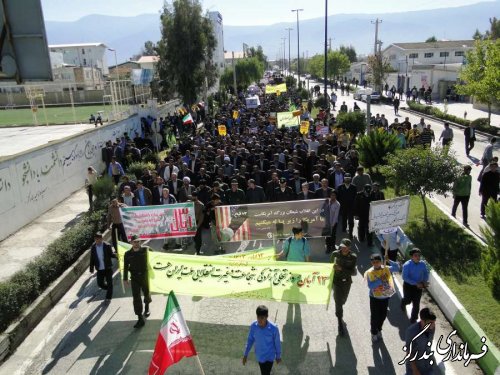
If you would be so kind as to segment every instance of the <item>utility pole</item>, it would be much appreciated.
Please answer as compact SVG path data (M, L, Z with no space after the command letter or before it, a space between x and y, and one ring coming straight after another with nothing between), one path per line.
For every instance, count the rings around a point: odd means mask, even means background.
M296 12L297 20L297 74L298 78L297 83L299 88L301 87L300 82L300 40L299 21L299 12L305 10L303 9L292 9L291 12Z
M233 74L233 78L234 92L236 97L237 97L237 93L236 78L236 66L234 56L234 51L232 51L232 58Z
M375 34L374 51L374 55L377 55L377 50L378 52L377 45L379 44L378 35L378 25L383 22L377 18L375 21L371 21L372 24L375 24Z
M329 40L328 46L328 50L331 51L332 49L332 38L327 39ZM326 24L326 21L325 22Z
M288 42L289 40L288 49L288 75L291 75L291 66L290 49L291 44L290 31L294 30L292 29L294 28L285 28L287 29L284 29L288 31Z
M286 67L286 40L287 38L285 37L281 38L281 39L283 43L283 55L281 57L283 60L282 67L283 65L283 74L285 73Z
M328 57L327 39L328 29L328 0L325 0L325 11L324 42L324 98L326 102L326 107L329 108L329 103L327 99L327 71L328 71L327 67L328 61L327 63ZM330 39L330 47L331 45L331 37Z

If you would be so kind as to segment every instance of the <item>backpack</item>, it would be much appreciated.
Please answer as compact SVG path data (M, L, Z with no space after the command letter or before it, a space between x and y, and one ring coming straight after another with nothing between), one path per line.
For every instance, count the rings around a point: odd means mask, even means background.
M289 252L291 245L291 241L293 238L294 237L290 237L285 241L288 241L288 247L285 253L285 257L287 260ZM303 246L302 250L304 253L305 248L305 244L306 240L303 236L302 240Z

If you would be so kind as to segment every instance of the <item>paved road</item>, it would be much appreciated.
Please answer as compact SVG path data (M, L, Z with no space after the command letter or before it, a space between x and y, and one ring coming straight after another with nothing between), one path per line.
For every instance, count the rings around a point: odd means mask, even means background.
M95 278L85 273L8 361L0 367L0 374L136 374L145 373L151 357L166 302L166 297L154 294L151 316L143 329L134 331L135 318L129 289L125 294L121 291L118 274L114 277L115 295L110 306L103 305L104 293L96 288ZM397 363L404 357L402 338L409 321L399 308L399 296L393 296L383 332L385 341L372 345L369 330L369 310L367 288L362 275L369 266L369 255L376 248L368 249L355 240L353 248L359 258L358 269L345 310L345 318L348 333L347 337L338 337L334 306L302 305L295 307L286 303L266 302L270 310L270 319L278 323L282 335L283 363L275 369L274 374L357 374L382 375L403 374L405 369ZM249 324L254 318L255 307L263 301L178 296L206 374L258 374L258 369L253 354L245 368L240 363ZM173 367L168 374L199 374L195 360L189 357ZM447 374L477 375L482 373L473 363L466 368L460 363L446 363ZM327 261L322 240L314 239L312 245L312 261ZM436 338L442 334L446 335L453 330L439 311ZM239 244L232 244L227 251L234 251ZM434 305L425 296L425 304ZM244 248L247 243L242 243L240 248Z
M468 208L470 230L476 235L481 236L480 227L485 224L480 215L480 208L481 198L478 193L479 185L477 178L482 167L475 165L480 162L483 152L489 141L489 137L477 135L477 140L474 148L471 152L468 158L465 153L465 144L463 130L452 126L454 133L454 140L451 147L456 153L458 162L462 164L468 164L472 166L472 191ZM406 111L400 110L399 116L395 116L392 106L371 103L371 115L384 114L390 125L396 117L399 122L403 122L405 117L409 117L412 124L419 123L420 116L413 115ZM434 196L433 200L444 212L451 213L453 202L451 194L447 196L438 195ZM437 140L445 126L440 122L425 119L425 124L430 123ZM341 96L339 89L337 92L338 99L337 110L344 100L350 109L352 109L355 101L352 95L346 96ZM461 206L459 206L456 217L456 221L460 226L462 223L462 215ZM362 110L366 110L366 103L360 101L356 101ZM495 154L499 154L500 145L497 143L495 147ZM405 102L401 101L401 107L405 106ZM310 87L314 85L311 80Z
M42 126L13 127L7 128L0 128L0 157L3 157L15 154L32 149L32 148L44 145L49 142L60 139L94 128L94 125L88 124L77 124L75 125L64 125Z

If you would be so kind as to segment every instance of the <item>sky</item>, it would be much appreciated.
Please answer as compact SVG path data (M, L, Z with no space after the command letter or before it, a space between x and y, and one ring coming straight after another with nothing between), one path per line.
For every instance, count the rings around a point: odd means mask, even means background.
M289 22L295 20L296 15L289 10L300 8L304 9L300 14L301 19L324 17L324 0L201 0L205 10L218 11L222 14L225 25L245 26L250 25L267 25L282 22ZM147 13L159 13L165 0L41 0L43 8L45 20L56 21L73 21L88 15L95 14L122 16L132 16ZM476 0L361 0L344 0L340 1L328 0L328 11L329 15L345 13L388 13L463 6L483 2ZM96 27L96 25L89 25L89 27Z

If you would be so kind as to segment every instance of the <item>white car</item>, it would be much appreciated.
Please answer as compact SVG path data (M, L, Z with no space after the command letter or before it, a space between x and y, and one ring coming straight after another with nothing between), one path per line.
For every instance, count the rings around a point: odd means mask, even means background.
M375 91L368 94L362 94L361 97L361 101L366 102L367 100L367 95L370 95L370 102L373 103L379 103L380 101L381 96L379 92L375 92Z

